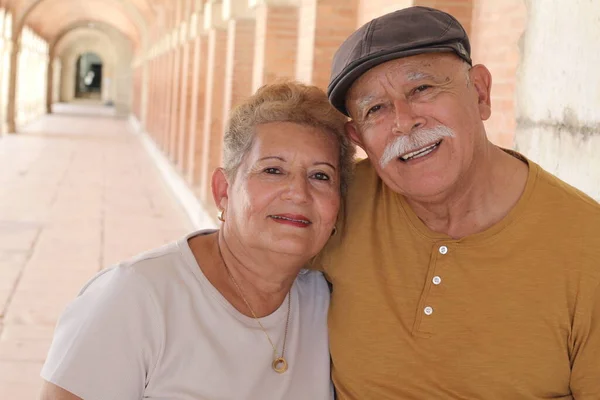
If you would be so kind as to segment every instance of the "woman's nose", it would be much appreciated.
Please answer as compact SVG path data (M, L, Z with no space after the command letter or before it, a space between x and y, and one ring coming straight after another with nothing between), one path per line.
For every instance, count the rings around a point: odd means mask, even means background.
M290 200L297 202L306 202L310 196L309 193L309 186L308 179L304 176L300 174L292 175L288 181L288 185L284 193L284 198Z

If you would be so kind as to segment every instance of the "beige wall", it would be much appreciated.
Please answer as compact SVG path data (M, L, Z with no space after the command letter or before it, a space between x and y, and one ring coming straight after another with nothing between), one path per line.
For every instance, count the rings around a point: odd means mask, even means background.
M600 75L598 71L600 64L600 7L598 3L585 0L554 0L549 8L547 0L528 0L528 20L522 48L522 62L519 68L517 91L517 122L516 147L554 174L600 200Z

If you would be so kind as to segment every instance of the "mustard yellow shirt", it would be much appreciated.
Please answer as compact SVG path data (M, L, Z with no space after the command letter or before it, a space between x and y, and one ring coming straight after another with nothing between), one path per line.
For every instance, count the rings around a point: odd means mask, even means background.
M600 400L600 206L596 202L529 161L529 175L525 190L519 202L503 220L486 231L458 240L430 231L417 217L402 197L384 185L366 159L358 164L355 179L349 191L343 225L329 243L319 260L333 286L329 318L329 329L334 381L339 399L484 399L489 400L546 399Z

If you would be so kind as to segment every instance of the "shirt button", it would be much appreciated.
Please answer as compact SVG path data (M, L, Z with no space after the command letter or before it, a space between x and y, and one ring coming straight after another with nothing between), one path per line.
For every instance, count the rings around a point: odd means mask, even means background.
M439 249L439 252L443 255L447 254L448 250L449 249L445 246L441 246Z
M424 313L427 315L431 315L433 312L433 308L429 306L428 306L424 308Z
M433 276L432 282L433 280L433 284L438 285L441 283L441 278L439 276L435 276L434 278Z

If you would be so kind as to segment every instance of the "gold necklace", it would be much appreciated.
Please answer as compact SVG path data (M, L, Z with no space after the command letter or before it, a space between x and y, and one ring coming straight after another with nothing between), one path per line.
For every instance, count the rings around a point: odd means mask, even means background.
M289 323L289 319L291 306L291 290L288 294L288 300L287 315L281 356L278 356L277 349L266 330L247 300L246 299L240 287L234 278L221 253L220 245L217 242L218 251L229 277L234 284L240 296L246 305L252 315L267 338L273 349L273 361L271 365L274 371L280 374L286 372L288 368L288 364L284 356Z

